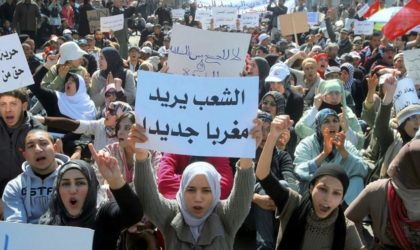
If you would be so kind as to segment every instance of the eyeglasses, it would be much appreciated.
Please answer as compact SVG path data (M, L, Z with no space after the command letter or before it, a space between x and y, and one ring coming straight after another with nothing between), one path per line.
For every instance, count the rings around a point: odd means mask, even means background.
M272 107L276 107L277 105L275 102L271 101L263 101L262 104L264 105L268 105Z
M106 110L110 113L108 114L115 116L117 114L117 110L109 108Z
M109 97L117 95L116 94L116 92L114 91L109 91L105 93L105 97Z

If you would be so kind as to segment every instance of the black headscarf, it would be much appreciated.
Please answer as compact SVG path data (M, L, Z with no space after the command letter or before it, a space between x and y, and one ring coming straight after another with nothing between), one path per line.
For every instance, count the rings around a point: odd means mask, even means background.
M304 195L302 202L294 211L287 224L282 240L277 249L289 249L287 250L301 249L305 233L307 218L313 206L310 192L308 190ZM343 198L349 185L349 179L345 172L336 164L328 164L319 168L315 173L310 183L312 187L321 176L331 176L337 178L343 186ZM344 249L346 236L346 225L344 213L341 204L338 207L338 216L335 222L334 235L333 240L332 249L337 250Z
M110 47L107 47L102 49L102 51L101 51L107 62L107 69L105 70L101 70L100 74L105 78L107 78L109 72L111 72L112 73L114 78L118 78L122 79L123 83L125 82L125 72L123 66L123 61L120 55L119 51L114 48Z
M265 93L269 90L265 84L265 79L268 75L270 70L270 68L269 64L265 58L259 57L255 57L251 59L256 63L259 71L259 100L260 102L262 98Z
M40 219L40 224L73 226L89 228L94 229L94 225L97 211L96 206L97 198L97 194L99 187L99 183L96 177L95 172L92 166L86 162L81 160L72 160L61 166L54 184L53 191L48 210ZM69 216L66 210L59 194L59 187L64 174L71 169L77 169L88 179L88 191L85 202L84 202L81 215L77 218L73 218Z

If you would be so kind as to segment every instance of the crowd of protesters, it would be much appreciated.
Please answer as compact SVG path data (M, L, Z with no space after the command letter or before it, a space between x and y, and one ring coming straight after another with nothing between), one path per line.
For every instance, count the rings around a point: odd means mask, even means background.
M209 29L214 31L251 33L251 38L242 77L258 76L259 104L252 135L257 147L255 159L184 155L135 148L135 144L148 141L145 129L135 122L134 107L137 88L141 87L136 78L142 71L167 72L167 60L170 55L171 29L175 22L198 28L204 26L195 17L197 3L182 6L186 9L184 20L172 20L171 9L164 4L151 7L153 1L134 3L117 0L106 2L47 0L6 0L0 7L1 36L18 32L35 84L0 94L0 166L0 218L8 222L86 227L95 230L92 249L233 249L237 234L255 234L256 249L420 249L420 83L409 78L404 63L404 52L420 47L420 33L410 32L391 42L378 30L371 35L356 35L344 22L350 18L364 20L355 13L365 4L357 1L334 9L323 6L306 6L304 0L299 0L292 12L317 11L325 13L325 19L303 34L282 36L277 17L289 12L282 0L270 1L258 27L245 27L238 21L235 27L216 27L212 21ZM110 15L125 14L124 30L106 33L90 29L86 11L108 7ZM400 96L406 105L398 106L394 97L398 84L402 80L410 82L416 90L416 98ZM140 35L139 44L129 44L129 38L133 34ZM371 226L371 235L364 229Z

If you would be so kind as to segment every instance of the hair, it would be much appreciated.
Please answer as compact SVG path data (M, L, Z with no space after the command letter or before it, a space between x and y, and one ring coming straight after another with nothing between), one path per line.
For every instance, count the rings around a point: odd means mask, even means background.
M116 121L115 130L115 132L118 132L120 128L120 124L123 119L128 118L130 122L135 123L135 114L132 112L125 112L124 114L119 117Z
M1 93L0 94L0 99L3 96L10 96L14 97L18 99L23 103L24 103L29 101L29 97L27 93L27 89L25 88L21 88L10 91Z
M54 143L54 139L52 135L48 133L48 131L38 128L34 128L34 129L29 130L25 137L24 145L23 149L27 148L26 147L26 139L30 134L39 133L37 132L45 133L47 134L47 138L49 139L51 143Z

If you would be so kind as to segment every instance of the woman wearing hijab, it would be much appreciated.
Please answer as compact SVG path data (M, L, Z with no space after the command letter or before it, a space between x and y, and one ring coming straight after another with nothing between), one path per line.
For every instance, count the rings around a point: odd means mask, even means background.
M159 195L153 175L149 152L143 149L136 149L135 178L134 184L141 203L145 204L144 209L146 215L161 231L165 239L165 249L216 249L220 250L227 249L233 249L234 238L249 211L255 180L252 159L246 158L241 158L236 165L237 169L232 193L227 200L220 201L220 176L211 164L204 162L195 162L189 165L183 172L180 187L175 200L168 200ZM129 140L133 146L137 143L144 143L147 139L143 128L136 124L131 129ZM261 121L258 126L252 130L252 134L259 144L261 140Z
M418 249L420 245L420 209L420 169L417 164L420 162L420 139L415 139L404 145L392 162L388 170L388 174L390 178L378 180L369 184L349 207L346 211L346 216L356 224L361 233L363 220L368 214L372 221L372 228L375 239L373 249Z
M274 202L277 208L276 214L279 216L280 222L276 249L361 249L363 246L355 226L353 222L345 218L341 204L349 186L349 179L346 173L341 167L336 164L327 164L318 168L311 176L309 184L309 190L303 191L303 197L291 189L284 188L270 171L273 150L277 140L292 124L288 116L278 116L273 120L263 151L259 160L256 175L264 189Z
M91 151L99 167L100 172L109 184L116 201L104 203L97 208L97 193L99 186L94 170L88 163L78 160L69 161L60 168L53 190L52 196L48 210L40 219L40 224L83 227L95 230L93 242L93 249L115 249L118 238L122 230L138 222L143 215L142 208L138 199L133 191L123 179L115 158L96 153L92 145L90 147Z
M92 79L92 85L90 91L90 95L95 104L95 106L99 108L103 106L105 101L105 97L104 93L107 85L114 82L113 78L118 78L122 80L121 86L116 86L117 91L122 91L126 94L127 101L130 105L134 105L135 94L136 94L135 80L132 71L124 69L123 65L123 61L118 51L115 48L107 47L102 49L99 57L99 69L93 74Z
M344 199L348 205L361 191L364 187L364 177L366 177L368 169L367 166L360 156L358 151L350 142L346 140L346 136L340 127L340 122L339 117L335 111L329 108L325 108L318 112L315 119L315 124L316 130L315 134L311 135L300 141L296 148L294 164L295 164L295 172L301 177L301 186L300 193L305 193L308 187L308 183L316 170L326 164L331 163L339 165L346 173L350 179L349 189Z
M344 89L349 93L350 93L354 101L355 106L353 108L358 118L361 116L363 102L367 94L367 89L364 85L363 86L361 81L356 78L354 78L354 74L355 70L353 65L349 63L343 63L340 67L341 72L340 77L341 79L344 83Z
M353 112L346 104L345 90L339 80L335 79L327 80L320 84L317 95L314 101L314 105L304 113L302 117L297 123L295 127L296 134L303 139L315 133L315 117L318 112L326 108L334 110L340 117L340 121L342 128L344 131L347 139L358 149L362 149L364 142L364 135L358 121L357 117Z
M267 91L269 91L269 86L266 86L265 82L265 78L269 75L270 67L266 59L261 57L253 57L250 64L250 68L248 71L248 76L258 76L259 78L259 102Z

